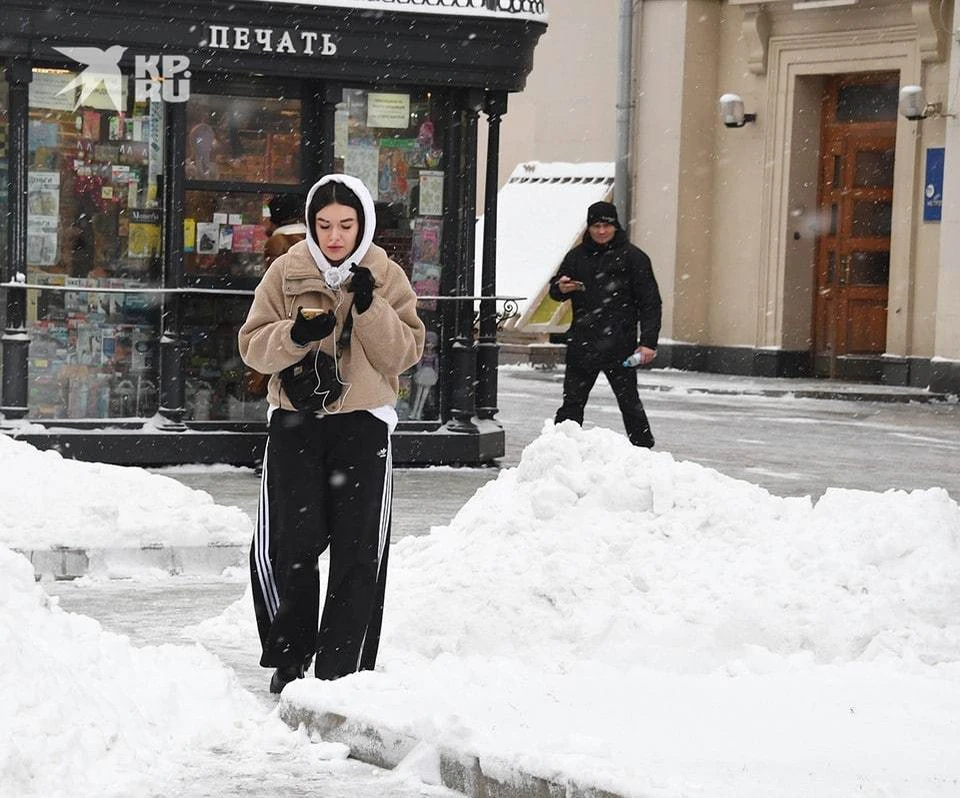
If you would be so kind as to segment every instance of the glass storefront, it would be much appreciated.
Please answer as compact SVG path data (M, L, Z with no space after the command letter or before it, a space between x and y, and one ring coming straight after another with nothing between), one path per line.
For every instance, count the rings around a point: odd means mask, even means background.
M198 180L298 185L301 174L301 105L299 100L222 95L192 94L187 107L187 151L186 180Z
M135 290L160 288L162 212L159 201L163 175L164 106L160 103L137 103L125 77L108 93L104 84L88 95L74 73L57 69L35 69L29 91L27 282L51 287L27 292L27 326L30 337L28 406L32 418L108 418L153 416L158 408L158 344L161 301L158 293Z
M263 251L269 232L269 213L265 204L270 195L248 192L226 191L201 191L187 190L185 202L184 238L184 268L185 280L188 284L206 286L221 284L242 285L247 277L256 283L264 273Z
M428 330L423 359L401 376L397 410L401 420L430 420L439 418L438 392L440 324L437 297L440 292L444 182L441 120L430 91L394 92L374 92L361 89L345 89L336 113L335 170L359 177L371 191L376 205L378 224L375 240L406 272L416 293L427 298L418 302L418 311Z
M186 192L184 218L184 284L206 288L253 288L264 272L263 249L272 227L266 203L277 193L304 200L304 187L301 183L301 106L299 100L195 93L187 104ZM372 191L379 221L374 240L405 270L419 296L435 297L439 294L443 199L443 151L431 92L371 92L361 89L345 89L336 113L335 170L358 176ZM190 297L184 312L186 420L256 420L265 417L265 400L250 395L236 346L236 332L245 317L250 300L227 296ZM439 317L436 299L424 299L417 307L429 330L423 360L401 377L398 411L401 419L424 420L439 419Z
M230 297L188 296L184 303L184 355L186 419L190 421L264 421L267 407L264 397L250 395L248 379L249 371L238 354L237 333L245 318L251 302L248 297Z
M269 199L278 194L301 196L301 139L302 117L300 100L286 98L194 93L187 102L184 225L184 285L210 289L253 290L265 271L264 247L272 228L268 207ZM265 398L251 395L237 347L237 332L250 305L249 297L205 295L185 299L183 318L186 420L198 421L260 421L267 415Z
M28 192L28 283L50 287L28 292L29 372L29 418L150 418L159 408L158 350L163 291L162 270L164 104L135 101L127 77L113 96L104 85L83 98L74 72L58 69L35 69L30 89ZM249 295L265 271L263 249L272 228L267 202L279 193L303 200L301 103L298 99L196 93L186 102L185 196L183 218L183 286L211 292L186 295L181 301L186 421L251 421L265 418L265 399L248 393L247 372L238 355L236 334L249 306ZM371 190L379 219L375 239L404 270L421 299L417 308L428 329L423 360L401 376L398 410L401 420L439 419L440 294L444 185L443 132L431 91L388 92L346 88L336 110L334 169L360 177Z

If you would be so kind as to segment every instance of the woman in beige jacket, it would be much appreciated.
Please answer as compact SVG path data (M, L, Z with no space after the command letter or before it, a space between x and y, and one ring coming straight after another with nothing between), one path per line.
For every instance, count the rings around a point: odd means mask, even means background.
M268 440L263 465L260 505L250 560L255 610L262 644L261 666L275 669L269 690L278 694L288 682L303 676L313 657L316 677L330 680L375 665L382 617L392 504L391 434L397 422L396 403L400 374L421 359L425 330L416 312L416 297L403 270L372 240L376 221L372 197L361 181L348 175L330 174L312 186L306 201L307 238L279 257L263 277L239 336L240 355L248 366L268 375ZM317 348L337 359L341 396L315 412L296 410L284 391L278 373ZM322 617L319 612L318 556L330 546L330 564ZM348 313L353 320L348 344L339 339Z

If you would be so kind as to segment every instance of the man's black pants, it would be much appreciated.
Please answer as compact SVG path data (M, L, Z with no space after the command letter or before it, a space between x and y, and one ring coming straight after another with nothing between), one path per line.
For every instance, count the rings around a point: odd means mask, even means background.
M392 469L390 440L386 423L365 411L319 416L276 409L272 414L263 469L257 525L250 556L254 605L262 647L261 667L297 666L316 654L315 671L317 678L331 679L375 667L383 610L392 503ZM330 559L327 589L320 622L318 557L330 546Z
M635 370L618 364L604 367L573 364L566 364L563 388L563 403L555 415L555 423L570 419L582 425L585 407L590 393L600 372L605 374L615 395L629 440L634 446L653 448L654 440L646 414L639 397Z

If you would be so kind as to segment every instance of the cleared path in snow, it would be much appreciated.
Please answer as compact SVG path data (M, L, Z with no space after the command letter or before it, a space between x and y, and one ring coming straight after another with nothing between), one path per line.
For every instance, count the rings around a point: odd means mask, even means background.
M167 780L154 785L155 791L141 798L261 798L272 794L293 798L384 798L447 798L458 794L443 788L427 786L407 774L386 771L352 760L326 760L303 755L278 740L275 750L196 750L187 762L169 763ZM179 644L192 645L196 642L182 630L221 613L228 606L244 595L245 583L236 581L197 581L181 578L163 578L154 583L127 580L44 583L46 593L59 596L62 609L95 618L109 631L126 635L134 645ZM226 646L220 641L205 647L235 671L242 685L253 692L266 708L273 709L277 700L266 691L270 672L258 666L258 653L244 640L237 640L235 646Z

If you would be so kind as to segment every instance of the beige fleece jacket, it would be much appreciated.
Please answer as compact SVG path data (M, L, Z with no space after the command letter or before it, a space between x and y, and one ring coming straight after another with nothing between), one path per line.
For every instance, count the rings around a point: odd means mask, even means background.
M396 403L399 384L398 375L418 362L424 347L425 329L416 312L417 298L402 268L388 257L382 248L372 244L360 264L369 269L376 282L372 304L363 314L352 308L353 295L346 290L349 281L337 291L328 287L303 240L275 260L257 287L252 305L238 336L240 356L249 367L270 376L267 397L270 404L288 410L294 409L281 387L278 372L302 359L317 343L302 348L289 337L298 307L336 311L337 330L318 344L323 351L332 356L349 308L354 317L350 344L344 349L340 363L341 378L346 386L339 400L328 409L333 412L371 409Z

